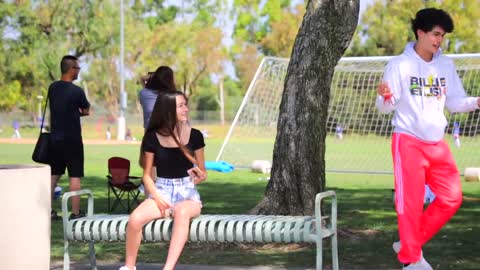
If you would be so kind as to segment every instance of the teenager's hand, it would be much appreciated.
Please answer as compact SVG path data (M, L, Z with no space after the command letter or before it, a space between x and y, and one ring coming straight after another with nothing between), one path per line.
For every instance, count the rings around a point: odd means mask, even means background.
M197 184L205 180L207 175L206 172L202 171L201 169L197 167L190 168L187 172L191 178L194 184Z
M382 96L387 99L391 98L393 94L390 89L387 82L383 81L378 86L377 91L378 95Z
M388 103L394 105L396 102L392 92L387 82L383 81L378 86L377 91L378 95L382 96L384 104Z

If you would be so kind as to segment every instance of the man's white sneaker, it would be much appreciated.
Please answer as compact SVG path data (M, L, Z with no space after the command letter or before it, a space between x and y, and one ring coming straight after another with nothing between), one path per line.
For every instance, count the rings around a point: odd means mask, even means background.
M422 257L419 262L409 264L408 266L405 266L401 269L406 270L433 270L433 269L427 261Z
M394 242L392 245L392 249L393 247L394 252L398 254L400 252L401 246L401 242L399 241Z
M409 264L409 265L402 268L403 269L422 270L433 270L433 269L428 262L424 259L423 254L423 250L421 254L421 260L416 263ZM397 241L392 244L393 251L398 254L400 252L401 246L401 242L399 241Z
M398 254L400 252L401 246L401 242L399 241L394 242L392 245L392 249L393 247L394 252ZM423 251L421 251L421 255L423 259Z
M121 266L119 270L129 270L131 269L125 266L122 266L122 268ZM133 270L136 270L136 268L135 266Z

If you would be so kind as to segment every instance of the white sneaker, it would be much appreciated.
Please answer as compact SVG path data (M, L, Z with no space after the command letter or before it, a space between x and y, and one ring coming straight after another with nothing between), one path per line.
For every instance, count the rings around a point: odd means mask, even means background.
M394 242L392 245L392 249L393 247L394 252L398 254L400 252L401 246L401 242L399 241ZM421 255L423 258L423 251L421 251Z
M401 268L404 269L409 269L428 270L433 270L433 269L428 262L424 259L423 254L423 250L421 254L421 260L416 263L409 264L408 266ZM399 241L397 241L392 244L393 251L394 250L397 255L400 251L401 247L401 242Z
M407 266L405 266L401 269L406 270L433 270L433 269L427 261L422 257L421 257L420 261L416 262L417 263L412 263Z
M131 269L125 266L122 266L122 268L121 266L119 270L129 270ZM136 268L135 266L133 270L136 270Z
M392 245L392 249L393 247L394 252L398 254L400 252L401 246L401 242L399 241L394 242Z

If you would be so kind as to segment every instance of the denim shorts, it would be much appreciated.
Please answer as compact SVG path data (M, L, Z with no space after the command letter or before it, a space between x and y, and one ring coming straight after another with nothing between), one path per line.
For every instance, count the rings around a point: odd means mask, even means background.
M165 178L157 177L155 184L157 190L164 198L168 200L174 205L186 200L192 200L201 203L200 195L195 187L195 185L192 181L190 177L176 178Z

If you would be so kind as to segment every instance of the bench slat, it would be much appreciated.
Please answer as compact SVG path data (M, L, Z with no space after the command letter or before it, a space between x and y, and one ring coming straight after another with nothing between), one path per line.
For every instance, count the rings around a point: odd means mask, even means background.
M221 228L220 225L221 222L220 221L225 217L222 215L218 215L220 216L211 216L211 220L208 225L207 228L207 241L215 241L217 240L220 233L225 228Z
M117 230L118 232L118 239L122 241L125 241L126 239L126 231L128 220L129 219L122 219L118 225L119 226Z
M227 225L227 241L232 242L244 242L245 240L244 230L243 227L245 223L249 221L250 217L250 216L246 215L244 216L239 216L241 217L237 220L233 220L229 222L230 227ZM228 229L229 227L231 230ZM228 234L231 233L230 235Z

